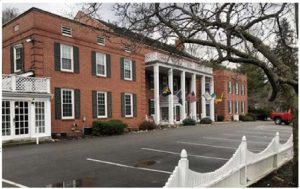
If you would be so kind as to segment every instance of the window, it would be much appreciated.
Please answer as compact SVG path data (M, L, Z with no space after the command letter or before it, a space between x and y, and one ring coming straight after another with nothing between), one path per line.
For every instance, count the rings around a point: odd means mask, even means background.
M245 85L243 83L241 86L241 95L245 95Z
M150 113L149 111L150 115L154 115L155 113L154 99L151 99L150 102L149 106L151 107L149 107Z
M163 76L162 79L162 87L164 88L168 87L168 78L165 76Z
M243 102L245 101L241 102L241 113L244 114L245 112L245 102Z
M239 102L237 100L235 103L235 113L238 114L239 114Z
M62 35L70 37L72 37L72 32L71 28L64 26L63 27L62 25L61 30Z
M37 128L39 128L39 133L45 133L45 103L43 102L35 102L35 118L36 122L35 120L36 126L35 131L37 134Z
M105 92L97 92L97 117L100 118L106 118L107 116L107 93Z
M106 55L102 53L96 53L96 75L101 76L107 77L106 76Z
M173 91L178 91L179 89L178 83L178 79L176 78L174 78L173 83Z
M237 81L235 87L236 92L237 96L239 93L239 83Z
M232 101L230 99L228 102L228 113L231 114L232 114Z
M153 74L150 74L148 78L148 81L149 89L153 90L154 88L154 78Z
M231 93L232 93L232 82L230 80L228 83L228 92Z
M133 96L132 94L125 94L124 98L125 100L125 117L133 117L133 107L132 109L133 105L133 102L132 97L133 99L132 95Z
M124 59L124 79L127 80L132 80L132 61L128 59Z
M2 136L7 136L11 135L10 118L10 101L2 101Z
M101 36L97 36L96 40L97 42L97 44L101 45L105 45L105 37Z
M210 92L210 84L211 83L207 82L205 84L205 92L211 93Z
M65 45L61 44L61 70L64 71L73 72L73 47L68 45Z
M24 56L22 52L23 52L23 45L21 44L14 46L14 72L17 72L22 70L23 66L23 61L22 61L24 57L21 56Z
M62 89L61 95L62 115L62 119L73 119L74 117L74 90L70 89Z
M14 32L18 31L20 27L19 28L19 24L18 24L14 26Z

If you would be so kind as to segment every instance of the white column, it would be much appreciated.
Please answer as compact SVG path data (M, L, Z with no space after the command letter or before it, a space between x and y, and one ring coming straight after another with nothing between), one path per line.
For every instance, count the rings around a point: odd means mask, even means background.
M201 105L202 103L202 108L201 119L205 117L206 117L206 101L204 97L203 96L205 93L205 76L203 75L201 79L201 97L202 101Z
M215 115L214 111L215 113L214 108L214 100L211 100L210 103L210 117L212 121L215 121ZM214 93L214 81L213 77L211 77L210 84L210 94Z
M174 118L173 105L173 103L174 105L173 100L174 102L173 97L174 99L173 94L174 96L173 91L173 70L172 68L168 70L168 85L171 92L172 93L168 96L168 100L169 114L169 124L174 124Z
M191 85L191 92L192 90L197 98L196 89L196 74L192 74ZM197 101L191 103L191 111L192 119L197 120L197 116L196 109L197 111L196 106L196 102Z
M159 65L157 64L155 64L153 68L154 68L154 102L155 112L154 119L156 124L159 124L160 122L160 107L159 90Z
M185 93L186 95L185 86L185 71L182 71L181 74L181 93L182 101L181 112L180 110L181 114L180 116L181 121L185 119L186 117L186 109L185 104L186 106L185 101L186 97Z

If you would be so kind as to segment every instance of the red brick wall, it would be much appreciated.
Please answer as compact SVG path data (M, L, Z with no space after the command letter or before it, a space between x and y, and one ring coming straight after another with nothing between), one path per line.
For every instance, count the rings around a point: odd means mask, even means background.
M235 103L232 104L233 109L232 107L233 114L229 114L228 111L228 101L231 100L235 102L236 101L244 101L245 103L245 113L249 112L248 111L248 105L247 84L247 76L245 75L226 70L214 70L214 83L215 91L218 99L223 91L224 93L224 99L221 103L215 104L215 111L217 115L223 115L226 121L228 121L232 120L232 116L235 112ZM238 81L239 83L239 93L237 96L235 93L235 82ZM228 90L228 83L230 79L232 82L232 93L230 94ZM244 83L245 87L245 95L241 95L241 84ZM239 103L239 114L241 114L241 106Z

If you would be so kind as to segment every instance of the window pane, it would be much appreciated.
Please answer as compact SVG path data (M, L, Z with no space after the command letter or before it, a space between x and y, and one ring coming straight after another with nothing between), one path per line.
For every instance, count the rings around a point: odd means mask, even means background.
M97 108L98 116L106 116L106 105L105 94L107 93L98 93L97 100Z
M131 116L132 114L131 99L131 95L125 95L125 115Z
M65 45L61 45L61 47L62 51L61 49L62 54L61 52L62 62L62 69L66 69L71 70L72 68L71 64L72 62L72 54L71 50L72 52L72 47L70 46Z
M131 79L131 60L125 59L124 60L124 77L128 79Z
M44 102L36 102L35 105L35 113L36 123L36 127L35 132L37 132L37 128L39 128L39 133L44 133L45 131L45 118L44 109L45 107Z
M72 117L73 115L73 110L72 99L72 95L73 95L71 90L63 90L63 97L62 101L63 113L63 117Z
M10 135L10 128L11 130L10 125L10 102L8 101L2 101L2 136L6 136Z

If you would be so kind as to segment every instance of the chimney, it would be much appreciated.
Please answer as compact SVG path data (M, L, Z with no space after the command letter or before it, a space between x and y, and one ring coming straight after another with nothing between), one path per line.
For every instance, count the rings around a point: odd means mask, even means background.
M184 43L182 43L180 39L176 39L175 41L175 45L176 49L178 49L180 51L184 51L185 49Z

